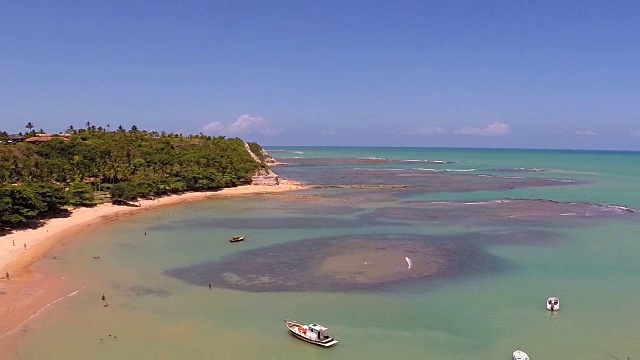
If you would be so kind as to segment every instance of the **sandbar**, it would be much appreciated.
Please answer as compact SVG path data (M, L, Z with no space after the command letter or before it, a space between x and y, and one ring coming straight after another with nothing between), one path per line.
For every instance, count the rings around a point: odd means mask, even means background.
M193 285L204 286L209 283L216 287L252 292L327 291L349 292L354 291L387 291L391 287L409 282L418 282L429 288L437 280L455 276L484 273L504 269L508 264L501 259L485 251L478 243L498 240L501 235L484 236L475 233L462 236L390 235L370 235L306 239L239 252L217 261L210 261L168 270L163 273ZM503 236L510 237L511 233Z

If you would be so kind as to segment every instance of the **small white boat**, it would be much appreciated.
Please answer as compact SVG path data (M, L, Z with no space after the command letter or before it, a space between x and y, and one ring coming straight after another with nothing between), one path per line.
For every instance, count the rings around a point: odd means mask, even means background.
M560 302L558 297L552 297L548 298L546 305L547 310L554 312L555 311L559 311L560 307Z
M309 343L325 347L329 347L339 342L333 338L333 337L325 332L327 328L321 325L313 323L307 325L290 320L285 320L286 327L292 335L300 339Z
M529 356L524 352L520 350L517 350L513 352L512 360L530 360Z

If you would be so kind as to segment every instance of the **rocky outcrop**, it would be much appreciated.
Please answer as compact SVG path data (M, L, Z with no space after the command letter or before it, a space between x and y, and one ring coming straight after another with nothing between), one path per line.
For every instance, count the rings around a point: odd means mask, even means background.
M280 181L279 176L272 171L271 169L267 168L261 168L254 173L252 177L252 185L273 186L277 186L281 184Z
M288 180L282 179L267 166L259 169L255 172L251 178L251 185L275 186L284 185L294 184L295 183ZM277 163L277 161L273 158L263 149L261 151L260 157L253 153L249 145L245 141L244 147L254 160L262 164L268 165ZM259 159L265 159L263 161Z
M272 186L277 186L282 184L278 175L269 168L267 167L258 169L253 175L251 185ZM263 150L261 155L267 159L263 163L258 156L252 152L248 144L245 142L245 147L247 151L255 161L266 164L267 163L275 163L276 161L271 157ZM286 180L282 183L288 183Z
M262 159L263 157L265 163L268 164L275 164L277 161L272 157L263 149L261 151L262 155Z

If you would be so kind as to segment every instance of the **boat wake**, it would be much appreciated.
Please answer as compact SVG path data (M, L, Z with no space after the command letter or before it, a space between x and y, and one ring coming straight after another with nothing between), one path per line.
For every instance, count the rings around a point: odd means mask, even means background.
M85 288L84 286L83 288L76 290L49 303L41 308L41 309L21 323L13 329L1 335L0 334L0 338L4 337L11 334L15 332L19 329L24 325L33 319L38 316L51 306L60 301L68 297L70 297L76 295L81 290Z

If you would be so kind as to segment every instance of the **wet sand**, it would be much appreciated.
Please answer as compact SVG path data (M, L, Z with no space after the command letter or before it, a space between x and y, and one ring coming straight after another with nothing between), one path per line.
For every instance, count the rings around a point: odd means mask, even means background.
M354 239L341 243L334 243L328 249L328 255L313 270L313 276L351 284L368 284L385 283L402 279L432 276L445 272L449 264L447 250L438 245L422 242L402 242L379 240Z
M13 278L1 287L0 294L0 347L4 357L16 353L20 345L20 340L30 332L29 321L49 309L54 307L57 302L75 292L76 288L59 275L49 274L28 269L18 278Z

